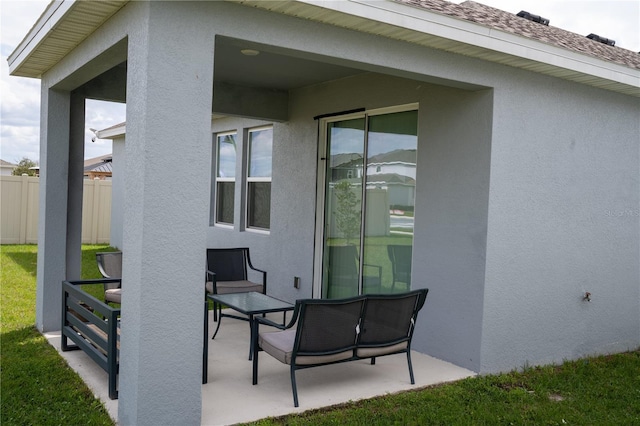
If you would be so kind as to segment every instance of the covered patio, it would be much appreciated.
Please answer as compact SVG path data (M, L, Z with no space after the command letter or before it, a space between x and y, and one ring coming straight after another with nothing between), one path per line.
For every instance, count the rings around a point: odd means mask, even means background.
M413 351L412 360L416 383L411 386L405 356L399 355L378 358L373 366L367 360L301 370L297 374L300 408L294 408L292 398L289 367L264 353L260 353L259 385L251 385L251 362L247 360L249 341L249 328L246 322L226 318L223 322L215 340L210 341L208 383L202 386L202 425L225 425L253 421L268 417L275 417L393 393L411 390L473 376L474 372L444 361ZM50 343L57 349L66 361L82 378L97 397L101 399L113 419L117 420L118 400L108 399L107 374L82 351L60 352L60 333L52 332L45 334ZM214 330L210 311L210 338ZM273 314L273 320L282 320L281 314Z
M87 98L126 103L126 140L114 154L114 180L119 175L123 292L119 403L107 401L113 416L122 424L225 424L294 412L287 366L263 357L259 386L251 386L247 325L228 321L210 348L209 385L201 386L203 281L206 248L250 247L254 264L269 272L268 295L287 301L321 297L327 262L322 242L333 226L325 217L331 204L329 163L356 152L362 166L344 168L345 181L363 171L388 177L400 162L416 187L408 202L381 202L386 226L368 229L366 209L361 207L359 233L391 246L394 238L411 238L411 289L428 288L431 294L417 322L413 342L416 384L410 387L404 357L393 356L372 367L366 361L303 371L299 375L300 411L469 376L555 362L591 354L623 351L638 345L640 304L638 154L640 97L638 54L472 2L457 6L444 0L350 1L250 1L154 2L66 0L52 3L9 58L10 74L42 80L36 327L46 334L60 329L62 281L80 279L85 105ZM270 135L269 176L251 171L252 136L266 129ZM80 352L64 354L82 374L100 392L106 392L104 373ZM411 137L411 147L384 136L384 152L413 151L410 163L404 155L366 155L376 133ZM360 122L357 152L346 135L332 158L330 128L353 130L348 121ZM411 126L375 127L375 119L410 112ZM238 141L228 171L219 165L224 136ZM413 231L390 226L395 211L408 211ZM269 219L254 228L250 219L254 204L261 206Z

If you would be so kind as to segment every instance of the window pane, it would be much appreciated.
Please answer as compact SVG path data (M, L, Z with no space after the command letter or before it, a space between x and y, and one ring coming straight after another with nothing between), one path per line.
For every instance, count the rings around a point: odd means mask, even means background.
M216 214L217 222L222 223L233 224L234 208L234 202L235 182L217 182L217 198L216 202L217 208Z
M366 170L366 197L364 257L364 264L375 264L382 267L382 286L374 291L389 293L404 291L411 288L412 245L413 241L417 151L417 110L369 117L368 150ZM367 276L363 273L365 284Z
M249 141L249 177L272 177L272 151L273 129L269 128L250 132Z
M360 246L362 207L362 196L365 138L365 118L357 118L328 124L328 135L326 185L324 252L323 298L341 298L359 295Z
M253 227L266 229L270 229L270 211L271 183L269 182L248 182L248 226Z
M226 135L218 136L218 143L217 160L218 164L217 171L217 177L235 177L236 161L236 134L230 134Z

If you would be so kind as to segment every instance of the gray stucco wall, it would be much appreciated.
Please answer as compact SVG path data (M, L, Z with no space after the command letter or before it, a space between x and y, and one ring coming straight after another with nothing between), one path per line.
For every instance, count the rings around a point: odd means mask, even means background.
M482 337L482 372L521 367L527 362L534 364L556 362L596 353L622 351L638 347L640 340L639 193L640 102L636 99L551 78L511 70L495 89L494 120L484 314ZM582 301L586 292L592 293L592 302Z
M477 370L479 366L489 174L492 98L490 90L471 92L370 73L361 75L294 91L290 98L290 121L282 124L274 123L274 132L271 229L270 235L219 227L209 227L208 242L214 246L250 246L255 264L267 269L269 274L269 294L289 300L312 296L317 165L318 123L313 116L358 108L372 109L420 102L417 199L415 219L413 288L430 288L431 292L415 336L414 348ZM230 118L214 122L214 131L227 131L264 123L251 120ZM293 276L301 276L301 289L293 289Z

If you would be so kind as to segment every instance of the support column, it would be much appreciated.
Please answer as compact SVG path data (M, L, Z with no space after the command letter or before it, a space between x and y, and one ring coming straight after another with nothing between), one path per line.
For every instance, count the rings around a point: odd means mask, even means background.
M68 193L67 206L67 230L66 237L67 241L66 252L66 279L81 279L82 247L82 228L84 177L84 155L85 101L84 96L71 92L71 103L69 157Z
M123 240L123 331L121 336L119 414L119 424L153 425L166 424L200 425L201 416L201 388L204 278L211 140L211 117L214 39L208 22L197 14L197 3L173 2L143 2L135 5L145 10L128 40L126 164L121 169L125 184ZM189 22L189 25L175 25L175 22Z
M41 94L40 165L39 215L38 234L36 309L36 326L42 332L61 329L61 282L66 278L66 266L68 177L69 157L70 93L51 90L43 79Z

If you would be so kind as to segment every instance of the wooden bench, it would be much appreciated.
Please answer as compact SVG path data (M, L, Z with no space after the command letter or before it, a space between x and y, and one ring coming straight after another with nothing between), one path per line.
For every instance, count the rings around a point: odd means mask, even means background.
M103 369L108 373L109 398L114 399L118 398L117 383L117 376L119 368L119 340L120 328L119 323L120 309L112 307L84 291L81 286L86 285L98 284L102 286L117 283L121 279L99 279L95 280L62 281L62 322L61 347L62 351L76 350L81 349ZM70 339L74 344L68 344Z
M282 331L255 332L253 363L253 385L257 384L258 370L258 353L262 350L284 363L290 366L290 371L294 405L298 408L298 399L295 372L300 369L364 359L371 359L371 364L375 364L376 357L402 353L406 353L411 384L415 384L410 354L412 337L418 312L424 305L428 290L422 289L403 293L384 295L367 295L335 300L305 299L296 301L292 319L287 325L278 324L265 318L256 317L257 328L261 324L267 324Z

